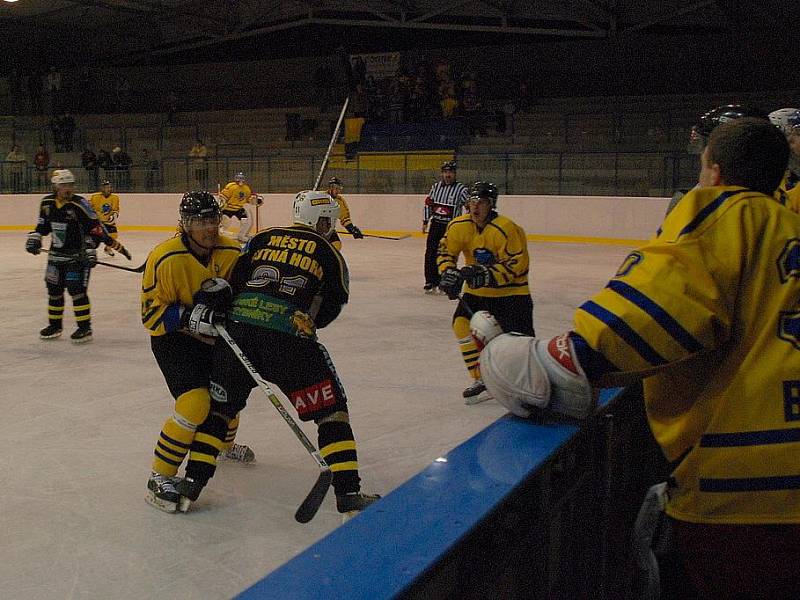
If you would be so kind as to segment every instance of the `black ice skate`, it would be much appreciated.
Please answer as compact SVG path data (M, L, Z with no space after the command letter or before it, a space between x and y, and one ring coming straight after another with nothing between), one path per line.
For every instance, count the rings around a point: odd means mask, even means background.
M187 477L180 480L175 487L177 492L179 495L178 506L178 510L183 513L187 512L192 502L196 501L205 486L206 482L196 481L191 478Z
M481 378L474 380L473 384L464 390L463 395L466 405L474 405L488 400L492 398L487 390Z
M39 335L40 339L55 339L61 336L62 332L62 327L58 325L49 325L41 330L40 329Z
M368 506L379 500L381 496L377 494L366 494L362 492L356 492L340 495L336 495L336 503L338 512L343 515L342 521L345 522L363 510Z
M104 252L110 257L111 257L115 256L115 252L110 247L106 246L104 248Z
M148 492L145 499L148 503L168 513L175 513L178 507L180 496L176 489L174 479L160 474L156 472L152 472L147 484Z
M92 332L91 328L86 328L80 327L70 336L73 343L83 343L92 341Z

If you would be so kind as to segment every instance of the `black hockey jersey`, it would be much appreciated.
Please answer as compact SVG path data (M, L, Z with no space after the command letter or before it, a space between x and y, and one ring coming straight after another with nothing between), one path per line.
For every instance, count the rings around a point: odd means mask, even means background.
M101 242L113 245L115 241L110 237L91 206L83 197L74 195L67 201L58 200L54 193L46 196L41 200L39 215L35 231L43 235L51 234L51 245L49 251L49 261L58 262L65 260L73 260L83 252L87 245L87 237L91 238L94 248Z
M324 328L337 317L349 296L349 276L344 258L326 239L310 228L302 225L266 229L251 239L245 252L238 258L230 281L234 295L233 307L229 313L231 320L294 334L313 335L314 327Z

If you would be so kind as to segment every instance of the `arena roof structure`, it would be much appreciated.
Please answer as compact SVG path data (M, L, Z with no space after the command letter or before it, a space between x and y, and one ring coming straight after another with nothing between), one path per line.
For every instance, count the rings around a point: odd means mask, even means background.
M565 0L560 2L507 0L20 0L0 2L0 36L24 53L20 41L49 49L62 58L93 40L92 59L116 62L167 61L187 52L201 53L205 59L226 48L261 48L262 54L279 45L316 46L322 54L334 40L367 51L387 51L386 39L414 40L421 34L447 44L458 38L500 44L504 38L513 38L517 44L534 39L592 39L653 33L699 34L785 30L797 17L798 7L776 0L764 0L756 4L739 0ZM292 35L302 29L303 35Z

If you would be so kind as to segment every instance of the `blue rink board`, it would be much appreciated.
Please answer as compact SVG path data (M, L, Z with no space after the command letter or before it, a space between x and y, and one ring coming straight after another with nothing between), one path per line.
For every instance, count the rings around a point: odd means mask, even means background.
M237 596L241 600L271 599L292 600L319 599L376 600L394 598L407 588L485 518L504 499L578 432L577 425L560 423L542 424L506 415L434 462L384 498ZM605 405L622 390L601 390L600 403Z

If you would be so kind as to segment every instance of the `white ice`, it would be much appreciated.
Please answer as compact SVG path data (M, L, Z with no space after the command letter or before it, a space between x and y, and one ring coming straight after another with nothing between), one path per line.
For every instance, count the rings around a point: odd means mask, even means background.
M62 339L39 341L38 330L46 325L45 255L35 257L24 252L25 232L0 232L0 410L5 457L0 463L0 597L7 599L55 599L230 598L341 524L331 495L311 524L296 524L292 514L317 477L317 467L263 395L256 388L242 417L238 440L251 446L258 456L255 465L223 464L190 513L171 516L143 502L154 444L173 403L154 360L139 315L140 275L98 265L92 273L90 288L94 342L76 346L67 339L75 324L68 295ZM364 489L385 494L505 413L495 402L465 407L460 392L470 383L450 326L454 302L422 293L423 238L396 241L347 239L343 243L351 274L351 301L335 324L320 332L348 393ZM535 328L540 336L551 336L569 328L573 309L606 283L630 247L530 243ZM169 236L165 233L123 232L119 238L135 254L131 264L118 256L109 260L117 264L140 265L153 245ZM314 426L304 425L310 439L317 440Z

